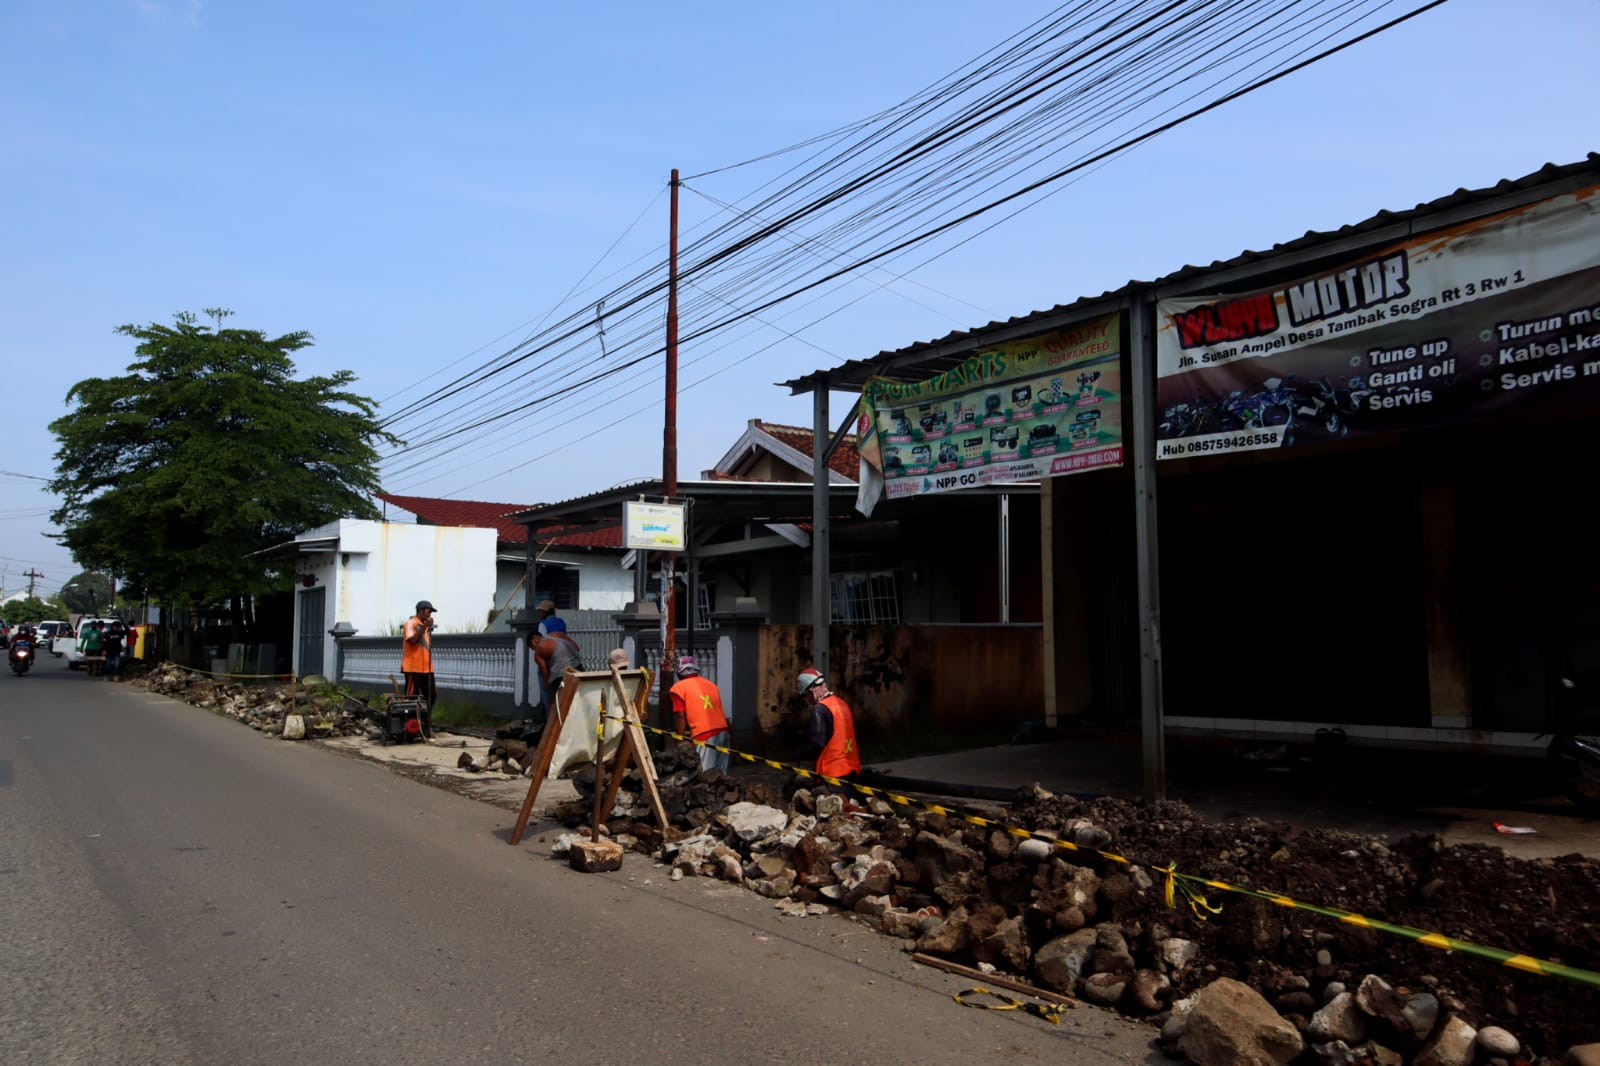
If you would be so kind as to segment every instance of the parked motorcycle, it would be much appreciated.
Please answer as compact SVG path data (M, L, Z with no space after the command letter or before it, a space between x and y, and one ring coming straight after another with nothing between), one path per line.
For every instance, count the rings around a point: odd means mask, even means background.
M35 650L33 641L25 638L11 640L8 652L8 660L11 668L17 676L25 675L33 663Z
M1548 755L1559 776L1563 792L1577 806L1590 813L1600 813L1600 736L1578 733L1582 709L1595 707L1600 691L1600 672L1592 671L1575 678L1562 677L1561 682L1565 697L1562 719L1548 749Z

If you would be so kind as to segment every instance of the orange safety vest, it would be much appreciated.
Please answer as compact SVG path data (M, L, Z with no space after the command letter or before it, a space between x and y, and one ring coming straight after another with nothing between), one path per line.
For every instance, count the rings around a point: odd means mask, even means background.
M729 729L718 688L715 684L701 676L691 676L678 681L669 691L674 712L685 714L690 734L695 740L702 740Z
M861 765L851 709L843 699L835 694L821 700L819 705L827 708L832 715L833 725L830 740L818 757L816 768L817 773L832 777L844 777L861 771Z
M415 615L405 624L402 657L402 671L406 673L433 673L431 660L431 631L422 627L419 619ZM421 629L421 643L414 643L413 639Z

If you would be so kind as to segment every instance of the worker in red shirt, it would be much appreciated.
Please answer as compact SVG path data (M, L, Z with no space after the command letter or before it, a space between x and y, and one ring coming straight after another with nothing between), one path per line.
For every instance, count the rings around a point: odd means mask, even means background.
M728 747L731 741L728 722L723 707L720 692L714 683L701 676L697 660L692 654L678 657L676 668L677 682L669 690L677 733L691 736L697 744L701 771L716 770L726 774L729 767L729 754L712 746Z
M813 749L817 751L816 773L830 777L847 778L858 774L862 767L857 744L852 711L847 703L829 689L821 673L812 666L800 671L797 680L798 689L812 704L809 738Z

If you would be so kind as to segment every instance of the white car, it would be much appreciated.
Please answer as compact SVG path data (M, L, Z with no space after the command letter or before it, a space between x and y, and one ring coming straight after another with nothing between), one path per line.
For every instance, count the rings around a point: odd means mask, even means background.
M83 666L85 657L79 646L79 642L84 629L92 624L100 625L103 634L108 627L119 627L126 631L127 625L119 619L102 617L100 618L85 618L80 621L77 631L78 637L64 643L62 649L68 660L69 669L78 669Z
M40 621L36 627L38 645L42 648L49 650L59 658L63 655L63 651L57 651L54 647L54 641L58 638L65 638L71 636L71 627L68 622L57 620Z

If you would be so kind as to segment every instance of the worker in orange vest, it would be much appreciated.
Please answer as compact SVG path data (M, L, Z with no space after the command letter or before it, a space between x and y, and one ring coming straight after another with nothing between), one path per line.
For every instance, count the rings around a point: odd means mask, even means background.
M425 738L431 739L431 711L436 699L436 688L431 653L431 633L434 626L434 608L430 601L422 600L416 604L415 614L405 623L402 649L402 670L406 679L406 694L423 697L424 707L418 718Z
M830 691L821 673L812 666L800 671L797 680L799 692L811 701L812 707L809 735L812 746L819 751L815 769L818 774L838 778L846 778L858 774L862 768L851 708L842 698Z
M727 748L731 741L729 726L718 687L711 681L701 676L698 660L692 655L682 655L677 659L676 674L679 680L669 690L677 732L692 737L697 744L701 771L716 770L726 774L729 767L729 754L710 745Z

